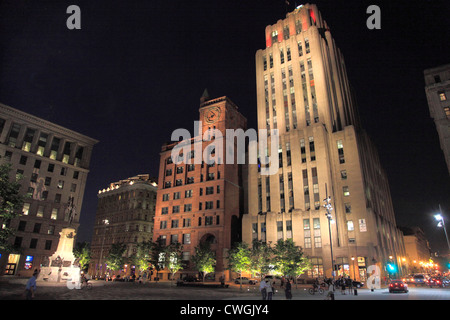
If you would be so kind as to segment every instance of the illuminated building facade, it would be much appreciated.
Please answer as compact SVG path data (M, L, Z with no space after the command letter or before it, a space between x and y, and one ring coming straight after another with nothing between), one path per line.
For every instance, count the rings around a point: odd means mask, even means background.
M418 227L402 227L401 229L403 233L405 246L406 256L409 273L415 273L424 272L424 265L428 264L431 256L431 249L428 241L423 231Z
M386 174L382 168L375 148L361 126L354 99L347 76L343 57L336 45L329 28L315 5L298 6L293 12L287 13L286 18L266 27L266 48L256 51L256 68L258 129L279 129L278 172L272 175L261 175L258 165L249 165L248 204L249 212L243 216L243 241L249 244L256 239L273 245L280 239L292 238L295 243L302 247L314 267L307 275L313 277L332 276L332 264L337 276L342 275L366 279L369 265L377 265L383 273L390 255L400 264L404 251L402 235L397 228ZM330 228L323 201L327 195L331 197L332 217ZM331 248L333 252L333 265L331 259ZM332 248L330 244L330 232L332 240Z
M112 183L105 189L99 190L98 195L98 203L92 239L91 246L92 259L90 264L88 273L93 276L103 277L107 271L105 260L112 245L116 243L125 244L126 246L125 256L129 257L136 253L136 244L152 240L153 222L155 210L157 185L154 179L147 174L142 174ZM125 274L129 275L135 272L132 265L128 265L124 269Z
M439 66L439 67L428 69L424 71L425 83L426 84L425 89L426 94L431 117L432 117L435 123L439 138L441 147L446 161L449 173L450 175L450 64Z
M177 154L186 160L179 164L174 163L171 155L173 150L179 143L164 144L161 151L154 233L154 242L159 242L163 245L168 245L175 242L181 243L183 247L183 260L187 263L187 267L180 271L184 275L196 276L197 272L190 261L200 243L209 243L211 250L215 253L216 259L215 274L210 274L217 279L224 274L228 280L230 276L226 266L227 251L235 241L239 241L241 232L240 215L244 210L244 193L245 165L231 164L224 164L224 159L219 160L220 154L225 155L226 143L221 139L212 135L212 130L216 129L225 135L226 129L246 129L246 119L240 114L236 105L226 96L210 100L205 94L201 100L199 112L201 124L199 132L205 141L201 142L200 149L195 149L195 137L189 141L189 154ZM202 156L198 162L193 160L199 151L203 156L206 152L221 163L207 164ZM167 273L162 272L162 278L166 279Z
M15 230L15 234L10 240L11 244L18 250L12 254L1 253L0 263L2 274L11 275L29 276L56 251L61 230L69 225L75 229L79 228L79 222L86 182L89 170L89 165L93 147L98 141L73 131L0 103L0 149L1 163L10 163L12 167L12 175L22 176L20 193L27 196L20 216L10 222L10 227Z

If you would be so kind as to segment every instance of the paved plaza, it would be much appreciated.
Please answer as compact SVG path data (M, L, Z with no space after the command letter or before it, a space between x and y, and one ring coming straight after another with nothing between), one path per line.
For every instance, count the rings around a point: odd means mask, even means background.
M38 282L35 300L204 300L250 300L254 301L262 300L259 291L259 287L246 285L240 289L239 285L230 283L228 288L182 287L177 287L174 283L166 282L140 284L132 282L116 282L92 281L93 289L70 289L64 284L54 284L43 282ZM379 289L372 292L367 289L357 289L357 295L347 290L344 295L339 289L335 293L335 300L450 300L450 288L434 288L410 286L409 293L398 293L390 294L386 288ZM26 279L17 279L9 281L2 278L0 282L0 300L24 300L23 295ZM326 289L324 295L312 295L308 294L309 285L292 285L293 300L326 300ZM284 289L277 288L272 300L285 300Z

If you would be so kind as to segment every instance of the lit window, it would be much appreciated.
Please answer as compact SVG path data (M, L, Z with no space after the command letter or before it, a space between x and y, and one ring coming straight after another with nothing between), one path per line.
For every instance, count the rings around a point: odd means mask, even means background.
M23 215L27 215L29 214L30 204L31 203L24 203L23 207L22 212Z
M52 220L57 220L58 213L58 209L57 208L53 208L52 210L51 217Z
M347 220L347 230L349 231L353 231L354 229L353 221L349 220L348 222Z
M348 186L344 186L343 188L343 192L344 196L348 196L350 195L349 188Z
M39 206L38 209L36 216L39 217L43 217L44 213L44 206Z
M444 107L444 111L447 118L448 119L450 119L450 107Z
M446 96L445 92L439 92L438 95L439 93L439 97L440 101L446 101L447 99L446 100Z

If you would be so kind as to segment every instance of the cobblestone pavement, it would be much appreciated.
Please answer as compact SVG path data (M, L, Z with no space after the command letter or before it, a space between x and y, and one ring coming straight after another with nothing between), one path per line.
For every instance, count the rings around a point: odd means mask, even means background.
M232 284L227 288L214 288L178 287L172 283L166 282L141 284L128 282L116 282L92 281L93 289L84 289L80 290L70 289L64 284L53 284L38 282L35 300L160 300L247 300L262 300L257 286L243 286L242 290L236 285ZM358 289L357 296L347 291L345 295L338 290L335 294L335 300L450 300L450 288L410 288L410 292L406 294L389 294L387 289L380 289L373 292L367 289ZM18 281L0 281L0 300L23 300L26 278ZM294 300L325 300L326 295L310 295L307 290L309 286L294 286L292 291ZM272 300L285 300L284 291L278 287Z

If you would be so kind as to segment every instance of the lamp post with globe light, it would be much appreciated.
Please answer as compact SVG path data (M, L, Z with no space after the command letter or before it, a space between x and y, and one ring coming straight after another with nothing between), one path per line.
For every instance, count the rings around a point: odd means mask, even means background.
M103 264L102 260L103 256L103 249L106 235L106 231L108 224L109 226L109 221L108 219L104 219L102 222L104 225L104 231L102 243L100 254L99 264L97 268L97 274L98 276L99 268L101 268L100 273L102 273L104 272L102 263Z
M442 210L440 205L439 204L440 213L435 215L434 214L434 218L438 221L438 227L443 227L447 242L449 250L450 253L450 244L447 233L445 225L444 218L442 215Z
M327 190L327 186L325 183L326 193L326 197L323 201L325 202L324 207L326 209L326 213L325 214L328 220L329 233L330 241L331 262L331 268L333 280L335 279L334 269L333 252L332 242L331 229L331 223L332 219L331 212L333 209L331 203L331 198L328 194Z

